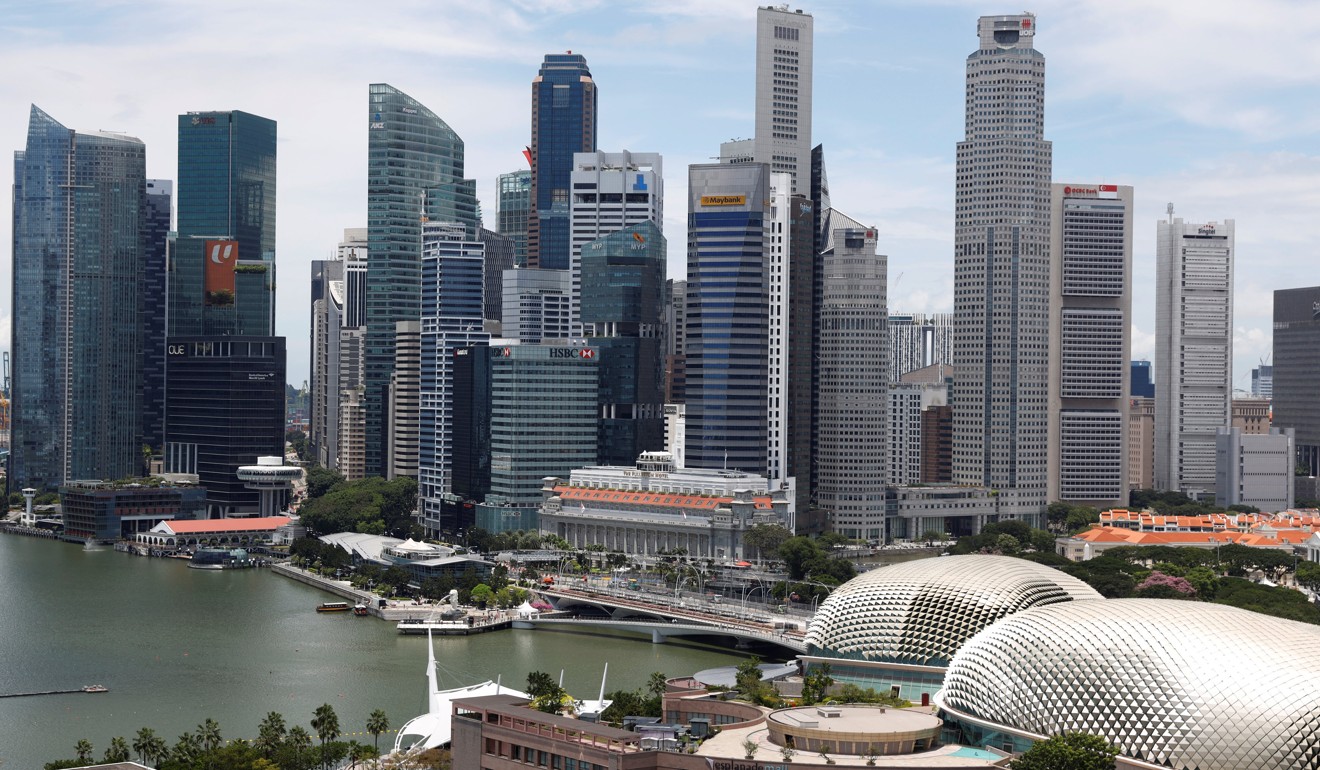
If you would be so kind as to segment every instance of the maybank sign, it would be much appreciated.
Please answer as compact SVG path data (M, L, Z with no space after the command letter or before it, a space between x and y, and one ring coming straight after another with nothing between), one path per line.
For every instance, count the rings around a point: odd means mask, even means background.
M746 205L746 195L712 195L710 196L701 196L700 205L704 207L715 206L737 206Z

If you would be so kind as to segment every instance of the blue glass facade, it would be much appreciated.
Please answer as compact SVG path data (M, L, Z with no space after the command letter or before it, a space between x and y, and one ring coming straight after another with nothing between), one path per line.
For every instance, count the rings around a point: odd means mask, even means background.
M571 254L570 220L571 208L571 182L574 152L596 152L597 91L584 55L570 54L547 54L532 87L532 127L530 148L532 156L531 189L532 205L528 213L527 263L529 267L552 269L569 269Z
M689 170L689 195L686 330L686 466L694 468L726 468L765 474L768 462L767 380L768 376L768 286L765 226L769 194L769 167L764 163L692 165Z
M453 361L455 351L486 343L490 336L483 331L484 247L482 240L468 240L462 226L426 222L423 233L421 323L420 415L418 468L419 500L423 529L431 536L439 536L442 529L442 512L445 494L450 492L454 450L453 423L455 404Z
M665 238L653 222L646 221L583 245L581 253L582 279L581 320L599 336L590 338L589 344L600 349L598 392L599 408L597 462L607 465L633 465L642 451L659 451L664 448L663 367L661 332L667 248Z
M373 84L369 87L367 216L368 222L368 261L366 285L365 401L366 405L365 474L384 475L387 442L387 392L394 369L396 322L415 321L420 317L422 224L424 220L461 223L469 237L475 236L481 220L473 180L464 179L464 143L444 121L414 99L388 84Z
M264 336L274 335L275 242L276 236L276 121L239 111L187 113L178 117L178 239L172 251L169 280L169 336L238 334ZM225 302L206 297L205 268L208 256L205 252L206 240L231 240L237 243L233 296Z
M25 149L15 154L13 216L12 441L8 481L11 488L53 489L73 479L114 479L138 474L141 467L141 430L142 327L139 315L139 292L144 268L145 186L145 147L139 140L121 135L73 132L33 105Z

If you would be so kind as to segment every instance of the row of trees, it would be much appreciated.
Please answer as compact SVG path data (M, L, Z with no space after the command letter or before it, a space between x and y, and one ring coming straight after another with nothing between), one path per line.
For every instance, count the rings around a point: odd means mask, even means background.
M399 477L391 480L375 477L346 482L336 471L314 468L308 471L308 498L299 511L303 523L311 533L328 534L346 531L385 535L398 538L421 537L422 533L413 517L417 496L417 481L408 477Z
M164 770L309 770L328 767L345 759L362 760L378 756L380 735L391 729L389 719L381 709L374 710L369 716L365 727L375 740L374 746L348 741L337 741L341 731L339 719L332 706L324 704L315 710L310 723L311 733L300 725L288 726L282 714L270 711L259 725L257 738L251 742L240 739L226 742L217 722L209 717L193 731L184 732L172 746L151 727L142 727L131 742L121 737L113 738L100 760L105 763L128 762L134 754L139 762ZM75 745L76 758L45 763L45 770L59 770L84 766L93 761L94 749L89 741L81 738ZM319 741L319 746L313 743L313 732Z

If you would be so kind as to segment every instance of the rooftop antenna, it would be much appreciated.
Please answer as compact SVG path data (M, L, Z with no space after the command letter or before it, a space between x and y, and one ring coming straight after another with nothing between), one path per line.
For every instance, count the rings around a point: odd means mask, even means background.
M1167 205L1167 212L1170 224L1173 220L1174 204L1170 201Z

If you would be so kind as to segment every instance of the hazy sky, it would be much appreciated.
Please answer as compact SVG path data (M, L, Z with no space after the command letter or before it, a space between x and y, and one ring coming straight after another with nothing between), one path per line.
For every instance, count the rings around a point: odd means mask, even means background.
M569 50L586 55L599 91L599 148L664 154L670 277L684 277L686 166L717 156L719 142L752 135L755 3L724 0L509 0L502 2L291 0L0 0L0 149L23 148L30 102L73 129L123 131L146 141L148 177L176 178L176 115L186 111L240 109L278 120L278 333L289 338L289 381L301 385L308 373L309 261L331 255L344 227L364 227L368 83L389 82L430 107L466 140L467 176L476 178L488 226L494 225L496 175L526 166L520 151L530 140L530 83L544 54ZM1258 0L1249 4L1224 0L1046 0L1029 9L1038 14L1037 47L1047 59L1046 138L1054 142L1055 181L1132 184L1136 192L1133 353L1153 356L1155 224L1170 201L1188 222L1237 220L1235 387L1249 388L1251 367L1270 352L1272 290L1318 284L1315 229L1320 223L1320 46L1320 3ZM975 46L978 15L1020 12L1021 7L967 2L818 2L796 6L815 16L814 141L824 143L834 206L879 229L881 251L889 255L891 311L952 311L954 150L963 133L964 60ZM0 217L0 339L9 342L11 222Z

